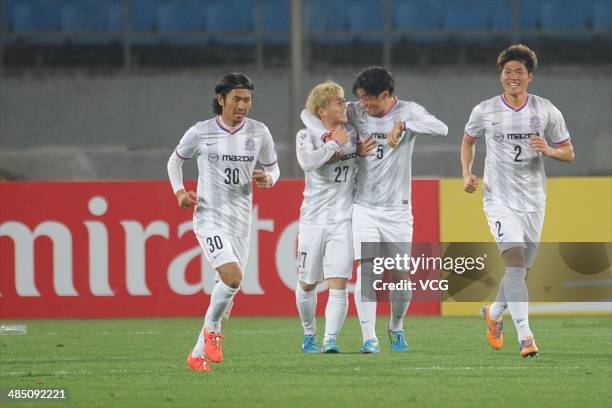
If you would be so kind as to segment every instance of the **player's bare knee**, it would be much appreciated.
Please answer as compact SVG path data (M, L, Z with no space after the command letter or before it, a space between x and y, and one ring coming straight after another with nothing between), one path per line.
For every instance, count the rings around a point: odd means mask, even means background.
M523 247L518 246L516 247L510 248L504 252L502 256L505 264L508 267L525 267L526 263L525 262L525 252Z
M329 278L327 280L329 288L330 289L344 290L346 288L347 280L348 279L342 278Z
M235 289L240 287L242 279L242 272L238 263L233 262L221 266L217 269L222 281L227 285Z
M299 284L303 291L309 292L313 290L316 286L316 284L309 284L302 281L300 281Z

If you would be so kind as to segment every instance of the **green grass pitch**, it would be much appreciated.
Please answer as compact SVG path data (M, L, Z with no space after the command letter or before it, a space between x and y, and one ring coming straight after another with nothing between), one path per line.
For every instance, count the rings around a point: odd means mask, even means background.
M340 355L305 355L300 352L301 330L298 318L233 318L225 324L224 363L213 365L213 373L191 372L184 360L194 343L201 319L54 320L27 321L27 335L0 335L0 388L67 388L70 397L64 402L21 402L13 404L1 400L0 405L55 407L60 406L104 407L177 406L188 407L247 406L335 406L496 407L510 406L533 407L607 407L612 399L612 319L608 317L534 317L531 321L541 353L539 358L521 360L518 354L515 331L510 320L506 319L506 345L503 351L493 351L485 342L483 321L476 318L407 317L406 332L412 350L408 353L391 353L384 329L386 318L380 315L378 333L381 337L382 353L378 355L361 355L357 353L362 338L355 316L348 318L339 341ZM321 332L325 322L319 317L318 326Z

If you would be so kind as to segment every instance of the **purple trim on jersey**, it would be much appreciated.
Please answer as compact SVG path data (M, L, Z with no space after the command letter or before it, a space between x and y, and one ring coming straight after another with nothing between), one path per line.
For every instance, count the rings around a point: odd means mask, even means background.
M464 132L464 135L470 139L474 140L478 140L480 138L472 136Z
M525 102L521 107L517 108L512 107L506 100L505 96L503 93L501 96L502 102L509 108L516 112L518 112L525 108L527 105L529 101L529 95L530 97L529 93Z
M381 118L385 116L397 105L398 99L395 95L393 98L393 103L391 107L386 111L382 114L377 116L379 118Z
M558 146L572 139L571 138L571 137L568 136L567 138L560 142L556 142L554 143L557 147Z
M332 133L331 132L327 132L323 134L322 133L321 140L321 141L325 143L326 141L324 140L328 137L331 137L332 135Z
M275 165L277 162L277 160L276 160L270 164L266 164L262 163L262 167L263 166L267 167Z
M234 128L229 128L225 126L220 118L220 116L217 116L216 119L217 125L223 130L231 134L234 134L243 128L245 124L245 120L242 121L241 124Z
M178 153L175 149L175 153L180 159L185 160L189 160L192 158L185 158L178 154Z

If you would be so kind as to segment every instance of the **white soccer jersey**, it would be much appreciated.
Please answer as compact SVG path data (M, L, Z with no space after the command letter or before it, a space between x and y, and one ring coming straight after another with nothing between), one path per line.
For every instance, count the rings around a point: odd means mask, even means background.
M359 103L348 103L348 120L356 129L361 140L371 136L378 144L373 156L369 156L358 161L354 202L366 207L411 211L411 168L412 154L416 136L421 135L446 136L448 132L447 126L442 122L426 111L424 107L414 102L401 101L396 98L393 106L383 115L379 117L369 116ZM405 125L405 130L398 146L392 148L387 145L386 134L390 132L395 124L403 120Z
M298 132L296 138L296 150L298 161L305 174L305 182L304 197L300 212L300 221L310 224L322 224L337 223L351 218L351 211L353 199L354 176L356 169L356 155L357 133L352 126L346 125L349 137L349 141L341 147L335 140L323 142L325 135L321 135L321 131L310 129L303 129ZM340 157L336 162L328 163L335 153L339 153Z
M217 227L229 234L239 236L248 236L250 229L252 202L252 174L258 161L265 166L270 166L276 163L277 158L272 137L267 127L262 123L246 117L241 125L233 129L228 129L217 117L194 125L185 133L175 150L175 154L184 160L197 156L199 176L197 190L198 200L194 214L194 225L196 229L203 224Z
M482 102L473 109L464 133L475 140L484 136L487 150L484 173L484 204L501 204L517 210L530 212L544 209L546 202L546 179L542 154L529 148L529 139L533 137L548 137L554 144L561 144L570 139L562 114L549 100L530 94L525 105L517 110L507 104L503 96L497 96Z

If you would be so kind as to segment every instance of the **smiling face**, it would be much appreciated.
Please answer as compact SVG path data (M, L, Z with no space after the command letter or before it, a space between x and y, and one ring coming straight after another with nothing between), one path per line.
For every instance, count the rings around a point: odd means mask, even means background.
M331 128L335 128L337 125L345 123L348 121L347 114L347 110L346 103L343 97L339 96L333 96L325 108L319 108L318 115L327 127Z
M529 73L524 63L517 60L511 60L502 67L500 78L505 94L509 96L517 97L521 95L527 94L528 85L532 81L533 77L532 73Z
M391 106L393 102L393 98L388 91L384 91L377 95L371 95L367 94L365 90L361 88L358 88L356 94L362 106L366 111L369 116L381 116L388 111Z
M242 122L250 110L252 103L252 92L247 89L233 89L224 97L218 94L217 99L222 108L222 112L221 116L224 123L232 127L236 126Z

